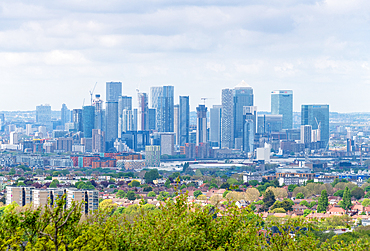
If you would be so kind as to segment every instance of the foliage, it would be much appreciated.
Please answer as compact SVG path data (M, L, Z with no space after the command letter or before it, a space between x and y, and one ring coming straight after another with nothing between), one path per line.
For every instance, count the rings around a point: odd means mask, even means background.
M147 195L149 197L155 197L156 195L154 191L150 191Z
M292 209L292 205L288 200L285 200L281 201L275 201L275 202L270 209L271 210L273 210L277 208L282 208L286 211L284 212L291 211Z
M261 209L263 211L268 211L270 207L274 204L276 200L275 201L275 196L273 192L271 191L273 190L270 190L266 191L266 192L263 197L263 205Z
M196 192L195 190L193 194L194 196L196 198L200 195L202 195L202 192L200 190L196 190Z
M75 187L79 189L90 190L94 190L95 188L90 181L85 181L87 182L81 181L79 181L75 183Z
M349 189L349 187L345 187L344 193L343 195L343 199L340 204L340 205L343 209L348 210L350 209L352 205L351 201L351 197Z
M335 185L335 188L340 190L344 190L346 186L347 188L348 186L349 190L350 190L355 187L356 187L356 184L355 184L351 182L339 182L339 183Z
M309 209L305 209L304 212L303 216L305 217L311 213L313 211Z
M304 199L304 194L302 193L297 193L296 198L297 199Z
M123 190L119 190L116 194L116 197L120 198L124 198L126 195L126 194Z
M360 188L356 186L357 187L354 187L351 191L351 196L357 199L358 200L364 197L365 194L363 189Z
M328 196L326 190L323 190L321 193L321 195L318 201L317 211L318 213L322 213L326 212L327 208L329 204L328 200Z
M144 176L145 180L146 183L148 184L152 184L153 182L153 180L155 180L159 178L159 174L157 169L151 169L151 170L146 172Z
M364 199L361 204L362 204L362 206L366 207L370 206L370 199Z
M274 208L274 209L270 211L273 213L286 213L286 210L283 208Z
M137 197L134 191L131 190L126 193L126 198L130 200L135 200Z
M255 186L259 184L260 183L256 180L252 180L248 182L250 185Z
M336 196L343 197L344 190L339 190L337 191L332 195Z
M133 187L139 187L140 186L140 182L136 180L132 180L128 185L128 186Z
M304 200L300 202L300 205L308 207L310 207L309 203L305 200Z
M298 187L298 185L292 184L288 186L288 190L289 192L293 192L296 187Z
M225 192L224 190L223 197L226 198L227 194L231 191L227 190Z
M276 199L277 198L286 198L288 196L287 192L284 188L272 187L268 187L266 191L270 191L271 190L274 194Z

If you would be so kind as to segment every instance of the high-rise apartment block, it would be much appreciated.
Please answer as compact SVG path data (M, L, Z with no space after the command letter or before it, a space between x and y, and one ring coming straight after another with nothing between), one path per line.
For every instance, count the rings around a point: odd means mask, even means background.
M161 151L160 146L155 145L151 145L149 146L145 146L145 158L146 166L151 167L159 167L160 165L160 159Z
M120 82L106 82L106 101L113 101L117 102L119 101L119 97L122 96L122 83Z
M236 87L235 85L233 96L233 119L234 131L233 129L234 137L233 135L234 141L234 146L236 141L241 141L243 137L243 129L244 125L243 112L245 106L253 106L254 102L254 98L253 91L252 87L245 82L246 81L241 81ZM238 148L240 147L235 147Z
M152 108L156 108L156 129L160 132L174 132L174 86L164 86L162 87L151 87L151 98Z
M84 121L78 121L79 125L81 122L83 125L84 138L92 138L92 130L94 129L95 119L95 107L93 106L83 106L82 113L82 120ZM76 121L77 123L77 120Z
M320 139L325 142L325 146L329 141L329 105L302 105L301 110L301 125L308 125L312 126L312 130L315 130L320 129Z
M293 126L293 91L291 90L276 90L271 92L271 114L274 115L283 115L282 125L282 129L291 129Z
M145 131L149 130L149 112L148 101L148 97L147 93L143 93L139 92L138 95L138 131Z
M180 127L179 129L179 105L177 104L178 105L174 105L174 126L175 140L175 144L178 145L179 145L179 133L180 135L179 131Z
M205 105L200 105L196 108L197 112L197 127L196 140L196 144L198 147L200 143L206 143L207 141L207 109Z
M81 132L84 131L83 116L83 109L73 109L72 112L72 121L74 124L74 129ZM92 125L93 128L94 124L94 122Z
M189 141L190 111L189 100L189 96L180 96L179 99L179 145L184 147L186 142L187 144Z
M100 129L93 129L92 132L92 151L96 153L100 153L105 152L105 132Z
M222 97L221 128L221 147L224 148L232 148L234 140L233 135L233 131L234 127L233 122L233 90L231 89L223 89L222 92Z
M36 123L38 123L43 125L47 127L47 130L52 130L51 115L51 106L47 104L43 105L40 105L36 107Z
M220 146L221 142L221 120L222 106L220 105L214 105L212 106L214 107L210 108L210 138L209 140L213 146Z

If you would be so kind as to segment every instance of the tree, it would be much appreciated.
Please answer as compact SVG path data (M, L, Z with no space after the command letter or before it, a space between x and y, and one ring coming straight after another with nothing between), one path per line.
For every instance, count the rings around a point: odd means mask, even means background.
M227 194L231 191L227 190L225 192L224 190L223 197L224 198L226 198Z
M274 209L270 211L273 213L286 213L286 210L283 208L274 208Z
M289 192L293 192L296 187L299 187L297 186L298 185L292 184L288 186L288 190Z
M210 199L211 204L217 207L222 200L223 199L222 196L221 196L217 194L213 195Z
M341 207L347 211L351 208L352 205L351 200L350 190L349 190L348 186L346 186L343 195L343 200L341 202Z
M150 191L147 195L149 197L155 197L156 195L154 191Z
M263 198L263 203L262 210L264 211L268 211L270 207L274 204L276 200L275 201L275 196L273 192L271 190L267 190L264 195Z
M184 183L182 186L181 184L180 190L186 189L187 187Z
M171 183L170 179L167 179L164 185L166 188L170 188L171 187Z
M288 195L286 190L285 188L271 187L273 186L269 187L268 187L266 191L271 190L274 194L276 198L286 198Z
M255 186L259 184L260 183L256 180L252 180L248 182L250 185Z
M202 195L202 192L200 190L196 190L196 192L195 190L193 194L194 196L196 198L200 195Z
M315 201L311 201L310 205L309 203L309 208L311 208L315 206L316 204L317 206L317 202Z
M126 195L127 199L131 200L135 200L136 199L136 195L134 191L131 190L127 192Z
M365 196L364 190L358 187L354 187L351 191L351 196L357 199L358 200L364 197L364 194Z
M370 206L370 199L365 199L362 201L362 205L365 207L366 207Z
M297 193L296 198L297 199L304 199L304 194L302 193Z
M123 190L119 190L116 195L116 197L120 198L124 198L126 195L126 194Z
M335 178L333 183L331 183L332 187L335 187L337 183L338 185L339 181L339 178Z
M103 201L99 203L99 206L100 210L106 210L111 212L112 214L118 206L117 204L112 201L112 199L107 199L103 200Z
M252 202L258 199L260 195L259 191L255 188L251 188L247 189L245 193L244 192L245 197L244 199L248 201Z
M185 162L183 166L183 169L182 171L184 174L189 167L189 162Z
M207 199L206 195L202 195L204 194L200 195L196 198L199 200L207 200Z
M305 217L311 213L313 211L309 209L305 209L304 212L303 216Z
M153 184L153 180L154 180L158 179L159 175L158 170L156 169L151 169L151 170L146 172L144 176L145 182L148 184Z
M128 185L128 186L133 187L139 187L140 186L140 182L136 180L132 180Z
M339 190L337 191L332 195L336 196L343 197L344 190Z
M307 207L310 207L309 203L305 200L304 200L300 202L300 205L303 205Z
M323 190L321 193L321 195L318 201L317 212L320 213L326 212L326 210L329 204L328 201L328 196L326 190Z

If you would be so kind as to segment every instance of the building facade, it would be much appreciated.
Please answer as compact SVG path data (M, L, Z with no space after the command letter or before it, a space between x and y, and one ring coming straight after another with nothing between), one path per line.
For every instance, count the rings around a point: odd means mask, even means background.
M283 116L282 121L282 129L292 129L293 127L293 91L291 90L276 90L271 92L271 114L274 115L281 115Z

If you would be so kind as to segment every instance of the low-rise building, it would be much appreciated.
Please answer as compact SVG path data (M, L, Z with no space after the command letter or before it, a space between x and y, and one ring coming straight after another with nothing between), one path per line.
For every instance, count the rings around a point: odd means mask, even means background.
M255 180L259 182L262 182L262 174L258 173L246 173L248 174L243 174L243 182L249 182L253 180Z

